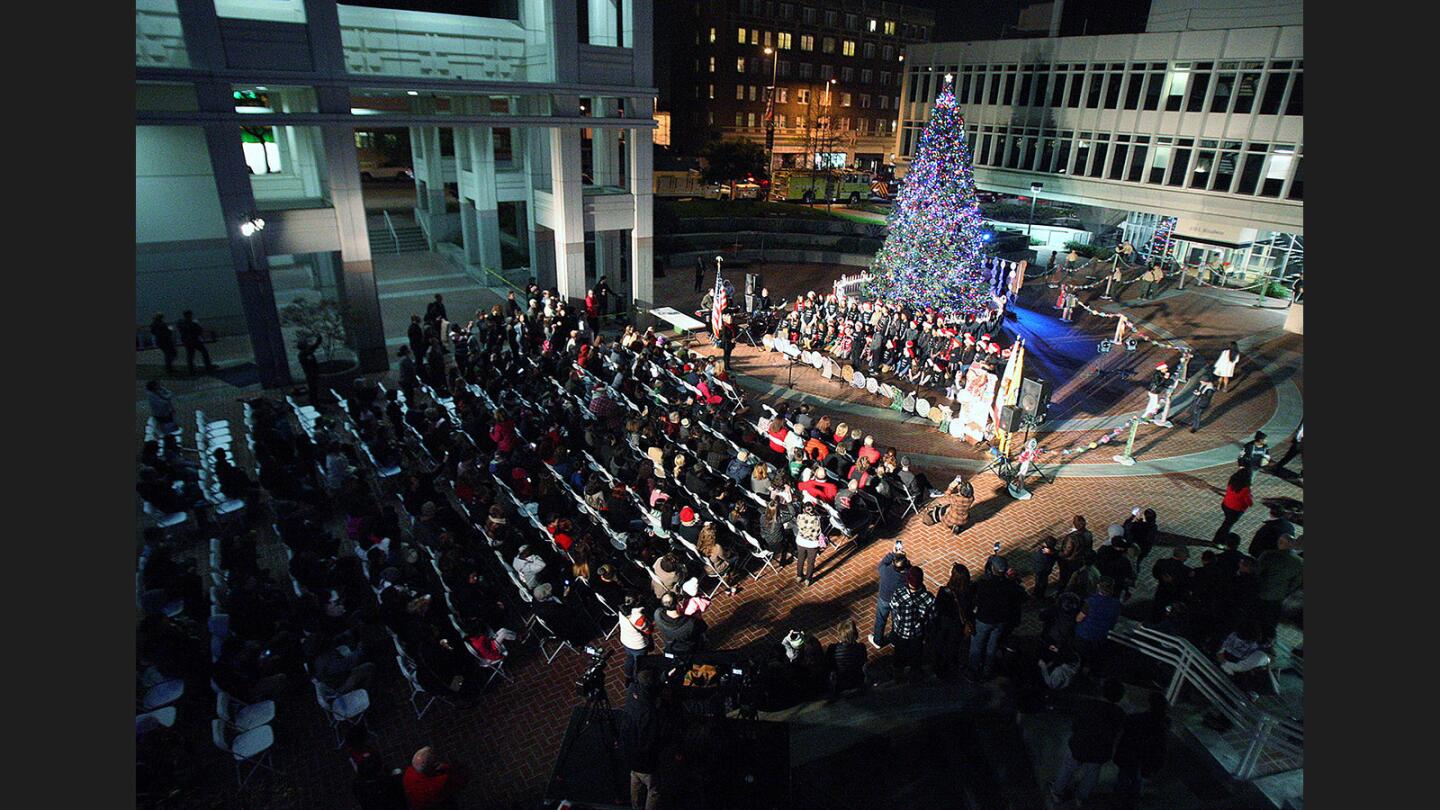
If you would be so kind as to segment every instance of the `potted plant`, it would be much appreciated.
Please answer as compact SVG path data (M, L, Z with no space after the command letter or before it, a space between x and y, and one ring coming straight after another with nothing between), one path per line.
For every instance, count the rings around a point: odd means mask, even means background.
M333 302L320 299L313 300L300 298L280 309L281 324L294 327L299 331L296 347L302 351L317 349L321 357L318 367L321 379L339 379L346 382L358 368L358 360L345 344L345 328L337 307Z

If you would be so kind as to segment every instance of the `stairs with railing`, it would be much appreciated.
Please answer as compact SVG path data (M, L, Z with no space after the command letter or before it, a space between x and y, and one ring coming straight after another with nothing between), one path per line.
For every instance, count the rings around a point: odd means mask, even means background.
M427 236L418 224L397 224L386 210L383 214L383 225L372 221L367 230L372 252L377 253L396 253L426 251L430 249Z
M1277 695L1265 697L1245 693L1208 657L1187 640L1125 619L1112 630L1109 639L1172 668L1166 696L1175 711L1178 723L1236 779L1283 784L1285 774L1300 777L1303 772L1303 717L1298 714L1293 663L1286 673L1269 672ZM1284 806L1290 798L1288 788L1281 786L1278 793L1266 790L1278 806ZM1283 685L1278 678L1289 678L1291 682Z

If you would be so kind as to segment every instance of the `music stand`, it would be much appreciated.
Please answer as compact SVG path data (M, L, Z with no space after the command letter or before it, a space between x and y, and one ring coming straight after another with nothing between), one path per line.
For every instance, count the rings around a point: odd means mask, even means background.
M992 446L990 450L992 461L986 466L976 473L976 475L981 475L993 469L1002 481L1008 481L1014 474L1013 466L1008 458L1007 454L1002 454L998 449Z

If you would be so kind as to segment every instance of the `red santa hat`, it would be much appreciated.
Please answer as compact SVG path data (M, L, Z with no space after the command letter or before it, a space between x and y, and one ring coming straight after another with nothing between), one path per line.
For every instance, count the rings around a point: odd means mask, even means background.
M966 333L963 339L966 344L975 344L975 339L973 335L969 333Z
M1161 362L1156 365L1156 370L1168 370L1168 364L1164 362Z
M992 343L987 347L987 352L994 353L999 352L1000 348L998 344Z
M1011 348L1007 348L1001 351L1001 356L1005 358L1009 358L1011 356L1012 352Z
M680 513L680 519L683 524L693 524L696 520L696 515L692 507L686 506L681 508Z

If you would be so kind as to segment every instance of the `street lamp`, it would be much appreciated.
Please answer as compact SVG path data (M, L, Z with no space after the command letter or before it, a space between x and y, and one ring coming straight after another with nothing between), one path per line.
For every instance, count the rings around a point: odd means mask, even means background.
M767 188L767 199L772 188L773 190L773 156L775 120L776 82L778 74L778 51L767 46L764 50L765 55L772 55L772 80L768 90L766 114L766 147L767 161L766 165L767 179L771 182Z
M1033 182L1029 185L1032 196L1032 203L1030 208L1029 219L1027 226L1027 238L1030 236L1033 225L1034 214L1038 195L1043 188L1043 183L1037 182Z
M830 151L832 147L831 142L833 134L833 115L831 109L831 87L837 83L836 78L830 78L825 85L825 93L823 105L826 111L825 124L825 157L827 173L830 167L829 163L831 162ZM827 214L831 211L831 194L826 193ZM830 190L827 183L827 192Z

